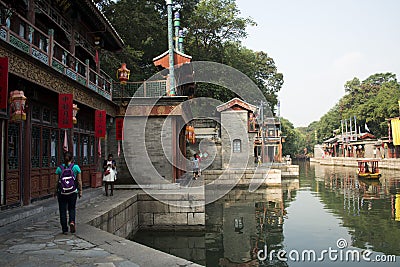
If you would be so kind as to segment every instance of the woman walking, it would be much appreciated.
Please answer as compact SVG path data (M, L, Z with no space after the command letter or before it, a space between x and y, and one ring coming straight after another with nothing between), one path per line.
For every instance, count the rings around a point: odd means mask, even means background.
M109 154L107 159L105 161L104 159L103 167L104 171L103 180L105 184L105 188L106 196L108 196L108 187L110 184L111 188L111 191L110 196L113 196L114 184L114 183L116 179L116 163L114 159L113 161L113 155L111 154Z
M81 170L77 164L72 163L73 158L71 152L65 152L64 157L64 163L59 166L56 170L57 178L57 183L55 195L58 199L60 218L60 222L62 229L63 234L68 234L68 226L69 224L71 234L76 232L76 205L77 197L82 198L82 189ZM67 223L67 209L69 216L68 225Z

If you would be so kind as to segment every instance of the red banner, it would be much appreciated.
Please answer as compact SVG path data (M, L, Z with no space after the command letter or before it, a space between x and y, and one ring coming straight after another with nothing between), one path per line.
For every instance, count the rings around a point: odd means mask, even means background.
M0 58L0 109L5 109L7 108L8 94L8 58L6 57L2 57L4 58Z
M96 110L95 113L95 137L98 138L104 138L106 134L106 111L104 110Z
M58 127L61 128L73 128L73 95L71 94L59 94L59 100L58 121Z
M119 141L124 139L123 133L124 119L122 118L116 118L116 140Z

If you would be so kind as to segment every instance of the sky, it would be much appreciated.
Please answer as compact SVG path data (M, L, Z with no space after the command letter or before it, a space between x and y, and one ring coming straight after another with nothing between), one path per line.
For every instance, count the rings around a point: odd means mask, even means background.
M345 82L355 77L363 80L375 73L390 72L395 73L400 81L400 20L399 16L400 6L400 1L395 0L257 0L236 0L239 9L242 17L251 17L256 21L257 26L247 28L249 35L243 42L246 47L258 51L264 51L273 58L278 69L284 76L284 84L279 95L281 106L281 116L292 122L295 127L307 126L312 122L318 120L336 104L341 97L345 94L344 87Z

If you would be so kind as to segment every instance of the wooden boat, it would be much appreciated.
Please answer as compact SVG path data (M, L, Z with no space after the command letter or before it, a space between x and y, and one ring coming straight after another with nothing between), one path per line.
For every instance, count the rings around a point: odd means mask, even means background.
M375 159L365 159L361 160L357 160L358 166L357 175L358 173L358 178L375 179L380 178L381 174L378 165L379 160Z

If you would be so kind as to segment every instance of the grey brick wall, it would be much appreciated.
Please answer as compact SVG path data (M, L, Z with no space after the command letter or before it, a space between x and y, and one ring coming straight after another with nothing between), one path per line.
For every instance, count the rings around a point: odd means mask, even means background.
M142 117L127 117L124 125L125 129L125 139L121 148L121 159L117 160L118 168L118 184L131 184L137 182L132 180L132 176L144 183L159 183L159 180L154 180L154 178L164 176L167 181L172 181L172 165L165 154L172 156L172 138L171 119L166 119L166 117L148 117L145 130L141 131L137 129L138 125L143 125L146 118ZM113 140L109 139L109 145L110 151L115 151L116 156L117 146L114 135ZM129 170L126 163L129 163L131 168ZM165 120L166 123L162 131Z
M247 118L248 120L248 112L243 110L244 111L232 110L228 110L221 112L221 124L222 130L221 134L222 146L222 167L227 169L228 165L232 168L245 165L242 163L246 162L250 164L254 162L253 147L253 142L256 135L252 133L248 133ZM233 153L233 149L232 144L235 139L241 140L241 148L242 148L240 153Z

